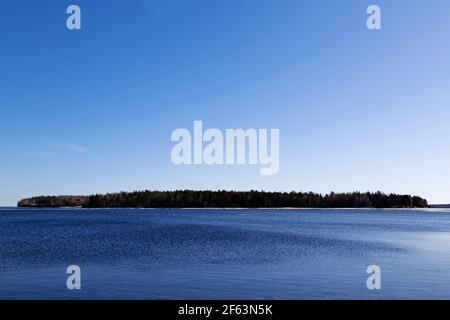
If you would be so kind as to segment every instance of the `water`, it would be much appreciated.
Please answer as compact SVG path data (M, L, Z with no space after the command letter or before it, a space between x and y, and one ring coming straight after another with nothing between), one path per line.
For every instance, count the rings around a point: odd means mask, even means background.
M442 299L450 299L450 210L406 211L378 210L174 210L120 209L96 210L48 209L0 209L0 299L7 299ZM66 268L73 264L81 266L82 289L69 291L66 287ZM370 292L366 285L368 265L380 265L382 290Z

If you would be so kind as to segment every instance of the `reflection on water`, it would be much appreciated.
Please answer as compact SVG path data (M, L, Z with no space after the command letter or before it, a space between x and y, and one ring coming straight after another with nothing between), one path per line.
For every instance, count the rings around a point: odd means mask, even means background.
M65 299L362 299L450 299L450 211L333 210L150 210L136 209L80 210L0 209L0 298L15 299L23 298L40 299L50 298ZM66 287L66 267L74 263L82 268L82 291L69 291ZM382 291L369 291L366 286L366 267L373 264L380 265L382 272Z

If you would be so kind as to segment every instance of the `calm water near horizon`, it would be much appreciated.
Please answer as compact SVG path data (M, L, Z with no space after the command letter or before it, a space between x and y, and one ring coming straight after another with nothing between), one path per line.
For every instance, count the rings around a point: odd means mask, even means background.
M0 208L0 299L450 299L450 210L234 210L116 209L16 209ZM377 264L381 268L382 290L372 292L366 288L366 267ZM66 287L66 268L70 265L81 266L82 289L70 291Z

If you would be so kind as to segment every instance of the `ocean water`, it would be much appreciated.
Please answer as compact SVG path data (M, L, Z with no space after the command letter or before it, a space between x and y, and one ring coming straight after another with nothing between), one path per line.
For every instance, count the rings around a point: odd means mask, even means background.
M399 211L389 210L196 210L122 209L4 209L0 210L0 299L450 299L450 210ZM366 269L370 264L381 267L381 290L368 290ZM81 290L68 290L66 268L70 265L78 265L81 269Z

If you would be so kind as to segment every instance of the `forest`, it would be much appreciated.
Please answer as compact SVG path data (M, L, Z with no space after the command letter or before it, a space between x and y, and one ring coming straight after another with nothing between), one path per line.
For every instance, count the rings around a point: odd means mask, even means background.
M107 194L98 194L87 196L43 196L24 199L18 202L18 207L47 207L51 208L60 207L107 208L424 208L428 207L427 200L417 196L366 192L339 193L321 194L310 192L279 192L249 191L195 191L189 190L167 191L147 191L124 192Z

